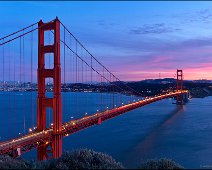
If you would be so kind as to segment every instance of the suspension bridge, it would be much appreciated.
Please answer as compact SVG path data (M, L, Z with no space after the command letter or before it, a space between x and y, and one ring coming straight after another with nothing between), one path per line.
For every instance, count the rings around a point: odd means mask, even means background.
M99 125L103 122L127 112L166 98L176 98L176 104L181 105L188 99L188 91L183 89L183 70L177 70L176 77L176 85L164 92L158 95L150 97L146 97L123 82L112 73L89 52L83 45L60 20L57 18L47 23L45 23L41 20L13 33L3 37L0 40L1 55L0 90L0 99L2 103L1 110L1 129L0 154L8 154L14 157L18 156L33 149L37 149L38 160L44 160L52 157L57 158L61 156L62 152L62 138L94 125Z

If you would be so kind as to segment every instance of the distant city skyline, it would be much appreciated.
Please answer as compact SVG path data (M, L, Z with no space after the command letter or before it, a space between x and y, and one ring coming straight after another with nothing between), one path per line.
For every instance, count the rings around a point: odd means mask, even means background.
M212 80L212 2L179 2L111 2L64 2L38 2L34 1L30 2L1 2L0 11L0 15L3 16L0 21L1 27L0 38L34 22L38 21L41 17L45 23L58 16L59 18L86 47L94 56L119 78L124 81L137 81L147 79L152 79L169 77L174 78L177 69L183 69L185 79L189 80L208 79Z

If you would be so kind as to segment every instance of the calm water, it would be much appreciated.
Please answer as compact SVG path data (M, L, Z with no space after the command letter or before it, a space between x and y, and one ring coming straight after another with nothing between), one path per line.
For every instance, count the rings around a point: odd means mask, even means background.
M106 153L123 163L127 167L135 168L143 161L150 158L157 158L166 157L174 160L187 168L199 168L206 165L212 165L212 161L211 157L212 153L212 118L211 109L212 97L208 97L203 99L192 99L187 104L182 107L177 106L173 104L171 99L163 100L127 113L98 125L72 135L63 139L63 151L84 148L88 148ZM36 150L21 156L28 159L36 159ZM2 126L1 130L2 138L7 131L4 128L6 122L2 121L3 116L5 116L2 111L0 122ZM29 114L26 118L28 120L25 126L31 126ZM23 129L23 122L20 120L19 124L17 128ZM95 106L98 104L99 100L90 101ZM20 109L17 114L22 118L23 114ZM65 114L64 119L70 118L70 115ZM88 95L93 95L97 98L99 94L90 94ZM0 99L3 103L3 97L2 93ZM63 96L66 98L66 95L72 95L67 93ZM28 100L30 100L30 95L27 96ZM82 98L84 94L80 94ZM96 109L94 106L92 109Z

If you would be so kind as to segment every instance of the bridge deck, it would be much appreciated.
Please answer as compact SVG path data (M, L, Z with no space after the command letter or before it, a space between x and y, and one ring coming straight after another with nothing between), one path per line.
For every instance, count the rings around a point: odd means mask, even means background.
M132 103L109 110L91 115L90 116L86 116L82 118L70 121L62 125L62 130L61 135L66 136L72 134L81 130L100 123L109 119L117 116L129 111L160 100L167 98L173 97L180 94L184 94L188 93L187 89L182 91L178 91L172 92L165 94L156 96L151 98L145 99ZM17 150L17 148L20 148L22 153L29 151L40 146L41 145L50 143L53 135L53 131L52 127L40 132L33 132L23 136L10 140L0 143L0 154L10 154L15 150Z

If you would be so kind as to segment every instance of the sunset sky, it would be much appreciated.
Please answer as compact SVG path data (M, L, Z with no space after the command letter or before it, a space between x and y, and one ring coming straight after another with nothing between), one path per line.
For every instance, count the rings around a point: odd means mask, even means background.
M10 33L39 20L41 17L46 23L57 16L90 51L90 52L110 70L122 80L141 80L151 78L158 78L160 72L161 78L168 77L173 77L177 68L184 69L185 79L212 79L212 2L145 2L64 2L1 2L0 9L0 14L1 18L0 23L1 26L0 37Z

